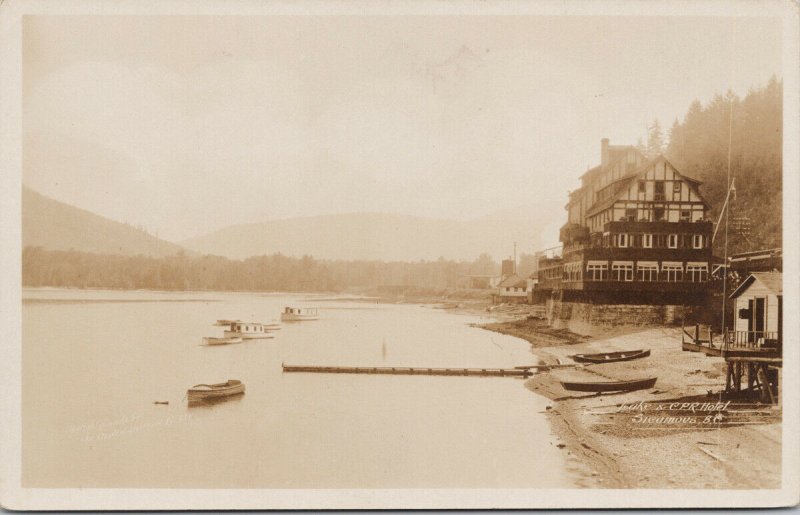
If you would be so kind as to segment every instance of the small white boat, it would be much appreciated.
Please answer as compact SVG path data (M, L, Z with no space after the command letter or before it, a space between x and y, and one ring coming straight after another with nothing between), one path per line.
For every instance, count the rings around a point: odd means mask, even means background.
M226 397L244 394L245 388L242 382L238 380L229 380L224 383L210 384L199 384L192 387L187 391L187 397L190 404L200 402L217 400Z
M240 343L244 340L240 337L237 336L233 337L204 337L203 342L207 345L220 345Z
M274 338L274 335L269 334L271 330L268 325L256 322L230 321L229 328L223 332L226 338L231 338L238 337L244 340L257 339L269 339Z
M281 321L304 321L317 320L319 317L317 308L301 308L285 307L284 311L281 315Z

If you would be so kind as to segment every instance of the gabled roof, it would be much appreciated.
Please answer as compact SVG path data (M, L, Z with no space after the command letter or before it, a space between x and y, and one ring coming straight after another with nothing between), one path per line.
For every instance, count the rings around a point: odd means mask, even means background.
M782 295L782 272L752 272L730 296L730 298L736 298L746 291L750 285L757 281L772 293L776 295Z
M498 288L515 287L522 287L527 286L527 280L523 279L516 275L512 275L507 278L498 284Z
M684 179L695 184L696 186L702 184L701 181L687 177L682 173L670 162L663 155L659 155L643 164L633 172L618 179L606 185L603 189L616 184L618 189L608 198L597 202L590 207L586 212L586 216L591 216L606 209L614 204L632 181L637 179L647 171L653 165L662 160L667 163ZM705 206L710 207L700 194L696 192Z

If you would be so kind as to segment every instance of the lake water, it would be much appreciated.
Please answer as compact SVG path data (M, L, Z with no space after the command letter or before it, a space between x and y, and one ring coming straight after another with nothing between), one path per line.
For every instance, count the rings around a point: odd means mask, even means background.
M283 373L280 364L453 367L511 367L533 362L528 342L468 326L486 320L416 305L377 304L319 296L278 294L126 292L35 289L23 291L23 487L344 488L551 488L573 486L543 411L547 401L524 388L522 380L511 378L402 376ZM211 326L217 318L274 321L284 305L320 307L320 321L283 324L275 339L212 347L200 345L202 336L221 336L223 328ZM244 381L247 394L210 407L187 407L185 392L193 384L225 381L230 378Z

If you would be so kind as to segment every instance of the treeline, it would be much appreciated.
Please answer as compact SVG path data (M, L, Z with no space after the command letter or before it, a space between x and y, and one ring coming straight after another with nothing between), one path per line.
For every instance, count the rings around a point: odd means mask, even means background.
M22 285L29 287L56 287L175 290L258 291L341 291L352 288L374 288L384 286L401 286L435 288L457 288L466 286L465 275L491 275L499 273L499 266L485 253L472 262L446 260L409 262L351 261L334 261L318 260L308 256L297 258L277 254L252 257L244 260L232 260L217 256L192 256L182 253L162 258L98 254L76 251L46 250L40 247L25 247L22 258Z
M735 179L736 194L730 204L728 231L728 253L782 246L782 105L783 84L774 76L765 87L750 92L742 99L732 93L715 96L709 104L704 106L698 101L692 103L682 122L675 120L670 132L666 155L682 172L703 182L702 193L711 206L710 216L717 221L727 193L728 159L730 151L730 173ZM721 255L724 242L723 227L715 240L715 254Z

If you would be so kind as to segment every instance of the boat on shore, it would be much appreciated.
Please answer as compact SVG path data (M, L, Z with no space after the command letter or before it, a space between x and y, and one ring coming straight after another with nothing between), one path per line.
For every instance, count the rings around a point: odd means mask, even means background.
M222 345L240 343L243 341L242 337L236 336L231 337L204 337L203 342L207 345Z
M231 379L223 383L209 384L199 384L192 387L187 391L187 396L189 403L197 403L216 400L228 397L245 394L245 385L240 380Z
M319 317L318 312L318 308L301 308L285 307L283 312L281 314L281 320L286 322L318 320Z
M224 336L227 338L233 338L238 337L244 340L259 339L269 339L274 338L274 335L270 334L271 330L269 326L258 322L244 322L236 320L237 321L229 321L228 329L224 330Z
M570 382L562 381L561 384L563 388L570 391L591 392L607 392L630 391L646 389L652 388L655 384L658 378L645 378L636 380L622 381L586 382Z
M577 362L588 363L606 363L626 361L648 357L650 354L650 349L637 349L639 350L622 351L602 353L584 354L577 354L572 356L572 359Z

